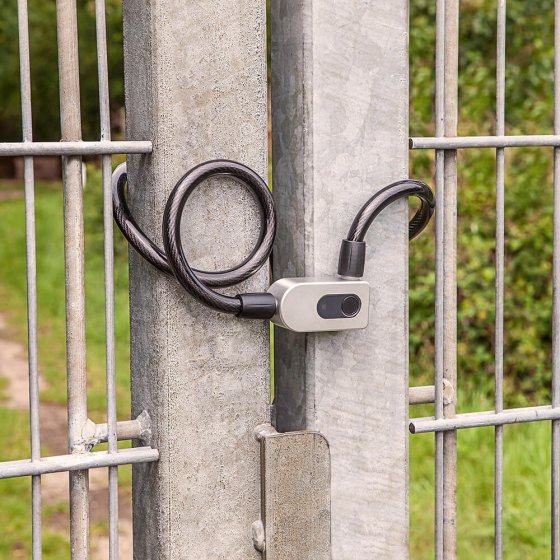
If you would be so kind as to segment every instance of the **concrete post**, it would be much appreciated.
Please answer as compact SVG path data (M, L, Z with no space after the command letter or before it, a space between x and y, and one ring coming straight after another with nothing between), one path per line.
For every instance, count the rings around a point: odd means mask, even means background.
M274 262L274 276L319 276L335 274L340 241L346 234L355 213L372 193L393 181L407 177L408 145L408 111L407 0L358 0L335 2L322 0L272 1L273 188L279 215L279 233ZM403 559L408 558L408 436L407 432L408 380L407 299L407 210L404 202L390 206L376 221L368 235L367 279L371 282L370 326L364 331L295 335L277 328L275 333L277 426L280 431L306 428L319 430L329 440L332 457L332 558L338 560L354 558Z
M269 420L269 330L265 321L244 321L210 311L185 294L175 281L163 276L135 254L131 254L130 279L131 315L131 361L133 417L146 408L153 420L153 446L160 450L160 462L133 467L134 558L145 560L240 560L260 558L251 541L251 525L260 515L259 447L253 435L254 427ZM124 0L127 139L153 141L153 155L128 157L131 206L142 228L161 245L161 220L165 202L176 181L192 166L208 159L227 158L241 161L267 177L267 104L265 0L208 0L200 3L181 0ZM192 197L185 211L185 249L195 268L223 270L246 257L258 235L258 214L250 194L235 184L217 179ZM234 287L232 291L263 291L268 285L268 273L265 269L245 285Z

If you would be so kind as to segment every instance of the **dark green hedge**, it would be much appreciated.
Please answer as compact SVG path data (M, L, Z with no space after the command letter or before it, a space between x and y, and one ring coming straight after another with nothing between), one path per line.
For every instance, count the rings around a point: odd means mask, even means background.
M553 150L549 148L516 148L506 150L505 214L506 267L505 272L505 354L506 400L509 404L549 399L551 371L551 337L553 174ZM485 149L459 151L458 222L458 363L460 387L477 386L490 395L493 390L494 363L495 201L495 150ZM553 2L542 0L528 1L508 1L506 65L506 134L551 134L553 130ZM461 2L459 75L459 135L495 134L496 1L468 0ZM430 235L421 237L411 245L410 286L411 374L415 382L428 381L433 373L434 246L432 225ZM435 4L432 0L412 0L410 28L411 62L411 136L433 135ZM411 162L411 176L433 183L434 163L433 152L413 152Z
M33 110L33 127L36 140L60 140L60 130L56 29L56 3L52 0L29 0L29 25L31 60L31 75ZM0 108L0 141L17 141L21 139L20 90L17 12L17 2L13 0L0 0ZM95 0L78 0L81 99L83 139L99 139L99 118L95 18ZM124 105L122 49L122 4L120 0L107 0L107 33L111 104L115 111Z

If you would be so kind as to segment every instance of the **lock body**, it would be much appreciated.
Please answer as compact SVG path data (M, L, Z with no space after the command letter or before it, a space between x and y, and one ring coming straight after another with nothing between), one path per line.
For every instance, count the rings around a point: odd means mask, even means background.
M366 328L368 324L369 314L369 283L361 280L346 280L336 277L328 278L283 278L272 284L268 290L276 299L276 312L271 320L277 325L298 332L314 332L335 331Z

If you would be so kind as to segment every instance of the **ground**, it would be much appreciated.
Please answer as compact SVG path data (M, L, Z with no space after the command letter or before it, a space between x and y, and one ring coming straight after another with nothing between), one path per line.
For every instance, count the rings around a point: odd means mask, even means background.
M25 348L13 339L5 316L0 313L0 376L8 382L3 393L8 397L2 402L2 406L27 412L28 408L28 367ZM41 401L40 407L41 429L41 447L51 455L59 455L67 453L67 414L65 406ZM90 473L90 513L92 523L103 523L107 518L108 505L107 482L107 469L92 469ZM119 559L124 560L132 560L132 528L130 494L122 491L119 497ZM68 473L55 473L42 476L42 497L46 505L54 505L68 502ZM68 515L64 512L49 516L47 526L52 530L67 535L69 528ZM92 548L92 560L108 560L108 538L104 535L95 539ZM46 383L42 375L40 379L41 390L46 389Z

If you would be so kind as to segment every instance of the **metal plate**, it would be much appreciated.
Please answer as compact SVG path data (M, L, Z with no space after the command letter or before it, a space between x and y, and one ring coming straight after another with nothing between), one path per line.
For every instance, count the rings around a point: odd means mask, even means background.
M343 280L337 277L326 277L322 278L308 277L301 278L283 278L273 283L268 290L277 300L277 311L272 320L275 324L297 332L323 332L365 328L368 324L369 318L369 295L370 287L368 282L359 280ZM353 317L325 318L319 315L317 308L318 302L326 295L336 295L339 294L351 294L357 296L361 301L361 306L357 314Z
M330 454L328 442L321 434L314 432L305 432L277 433L272 429L267 433L261 432L262 478L262 513L266 539L264 555L265 560L330 560L331 556L330 473Z

